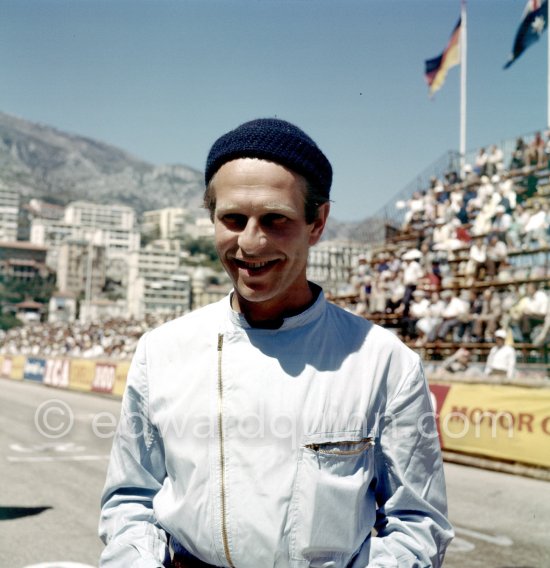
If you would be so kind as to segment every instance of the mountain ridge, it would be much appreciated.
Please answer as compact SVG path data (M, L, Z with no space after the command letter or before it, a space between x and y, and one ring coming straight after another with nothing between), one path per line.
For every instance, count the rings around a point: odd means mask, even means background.
M24 203L35 197L66 206L70 201L85 200L106 204L119 203L133 207L139 215L145 211L167 207L185 207L196 217L205 216L206 212L202 206L204 189L203 172L181 164L154 165L112 145L83 136L62 131L55 127L0 112L0 183L18 190ZM335 239L364 241L372 226L372 219L352 223L342 222L330 217L322 240Z

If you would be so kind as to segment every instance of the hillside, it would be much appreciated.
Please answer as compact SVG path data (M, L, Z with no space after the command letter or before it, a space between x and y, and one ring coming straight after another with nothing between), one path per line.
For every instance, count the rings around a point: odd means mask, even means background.
M0 183L19 189L23 204L34 197L45 198L56 203L63 205L75 200L88 200L100 203L121 203L131 206L139 213L153 209L182 206L198 213L201 209L204 186L203 173L180 164L157 166L137 158L118 148L89 138L63 132L53 127L32 122L0 112ZM331 217L323 239L342 239L363 240L372 229L373 219L352 223L340 222Z
M200 207L204 188L201 172L182 165L154 165L139 159L115 147L84 137L63 132L49 126L34 123L0 112L0 182L19 189L24 201L34 197L46 198L62 205L79 198L108 204L117 202L129 205L139 211L171 206L182 206L195 209Z

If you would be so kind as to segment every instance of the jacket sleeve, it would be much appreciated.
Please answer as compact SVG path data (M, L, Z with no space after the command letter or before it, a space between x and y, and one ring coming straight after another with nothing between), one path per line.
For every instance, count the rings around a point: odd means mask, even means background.
M128 566L135 568L158 568L170 561L167 535L156 521L152 500L161 487L166 474L162 440L149 419L148 383L145 344L146 335L139 342L129 371L126 388L123 398L121 414L111 453L106 482L102 495L99 534L106 546L101 556L100 567L109 568Z
M368 567L400 567L414 568L437 567L442 565L446 548L455 534L447 518L446 491L440 445L430 394L419 359L390 401L380 423L379 442L376 447L376 486L375 491L378 508L375 528L377 534L370 539Z

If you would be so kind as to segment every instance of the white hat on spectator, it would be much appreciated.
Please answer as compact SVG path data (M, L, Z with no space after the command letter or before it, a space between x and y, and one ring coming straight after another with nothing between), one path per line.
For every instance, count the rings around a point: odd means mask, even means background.
M402 257L403 260L411 260L418 259L422 257L422 252L417 249L411 249L404 253Z
M495 337L497 338L506 339L507 335L506 331L503 329L498 329L495 333Z

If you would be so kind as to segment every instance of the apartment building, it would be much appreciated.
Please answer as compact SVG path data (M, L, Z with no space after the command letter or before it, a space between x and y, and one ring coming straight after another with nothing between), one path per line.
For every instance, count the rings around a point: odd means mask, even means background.
M350 277L354 268L357 264L357 260L359 256L369 254L370 247L364 243L349 241L330 240L328 241L322 241L310 249L309 254L307 271L308 279L322 285L326 292L338 293L349 286Z
M16 190L8 188L5 184L0 183L0 241L16 241L17 239L19 204L19 194Z
M106 254L105 247L92 244L91 242L84 240L69 239L61 244L59 251L57 274L57 286L60 293L73 295L75 297L85 297L89 299L97 297L105 285L106 279Z
M150 246L129 253L128 290L127 296L129 316L139 319L151 314L160 314L169 317L176 317L185 313L191 308L191 287L189 275L180 266L180 253L176 250L171 250L167 247Z

